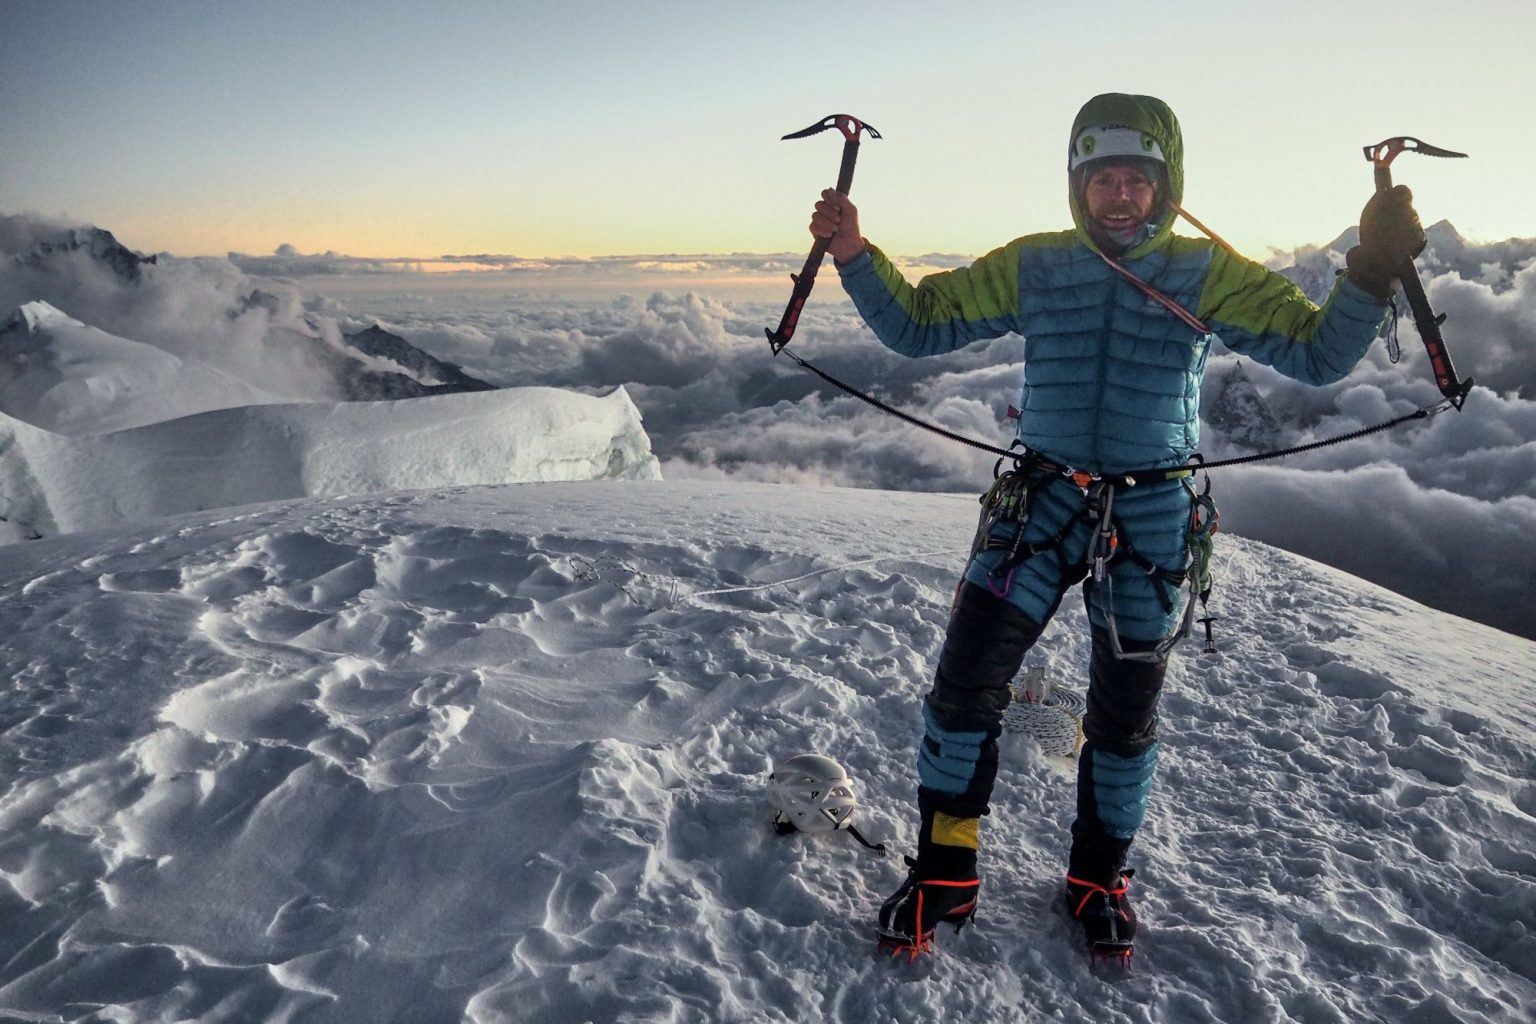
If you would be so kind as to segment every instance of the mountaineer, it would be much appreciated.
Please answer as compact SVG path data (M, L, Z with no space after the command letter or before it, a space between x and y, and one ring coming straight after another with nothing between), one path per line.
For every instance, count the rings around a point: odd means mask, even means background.
M1378 336L1395 284L1393 271L1423 248L1424 234L1406 187L1377 192L1362 212L1360 244L1347 253L1348 268L1321 309L1286 279L1211 239L1173 234L1184 192L1183 139L1169 106L1148 96L1104 94L1086 103L1071 128L1067 169L1072 229L1019 237L970 264L908 284L888 258L861 236L857 210L845 195L829 189L815 205L810 232L828 243L845 289L882 343L905 356L932 356L1014 331L1026 340L1016 434L1024 452L985 496L982 521L956 598L931 689L924 698L917 768L918 849L907 878L878 911L881 947L914 955L931 947L935 923L963 924L974 914L979 893L980 819L987 814L997 769L1001 715L1011 699L1010 683L1071 587L1083 581L1091 629L1088 696L1063 901L1096 955L1128 958L1137 923L1128 895L1127 852L1146 814L1158 752L1156 711L1178 618L1174 598L1191 567L1191 534L1200 524L1202 503L1187 478L1132 485L1116 474L1186 464L1198 445L1200 387L1212 341L1306 384L1325 385L1347 376Z

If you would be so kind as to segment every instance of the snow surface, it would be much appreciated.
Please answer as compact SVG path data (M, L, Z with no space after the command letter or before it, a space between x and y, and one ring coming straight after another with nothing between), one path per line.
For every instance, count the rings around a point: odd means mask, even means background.
M1521 1021L1536 1003L1536 716L1529 703L1536 644L1436 612L1342 573L1237 537L1218 539L1217 655L1187 643L1173 663L1163 707L1164 760L1148 823L1133 855L1145 932L1129 972L1092 970L1057 904L1073 791L1070 769L1017 737L1007 739L994 812L984 825L982 906L976 923L916 965L873 957L872 913L902 872L840 835L775 837L763 794L773 761L809 749L836 755L861 785L860 830L909 851L917 717L975 515L970 497L732 483L622 481L439 489L244 507L0 548L0 794L0 1015L42 1021L1225 1021ZM1086 656L1083 616L1072 598L1031 657L1059 688L1080 687Z
M551 388L522 388L415 398L403 401L266 405L220 410L97 436L67 438L0 415L0 542L137 522L168 514L284 499L456 485L605 478L658 479L661 475L637 409L621 387L600 398ZM177 395L163 394L157 407L174 411Z

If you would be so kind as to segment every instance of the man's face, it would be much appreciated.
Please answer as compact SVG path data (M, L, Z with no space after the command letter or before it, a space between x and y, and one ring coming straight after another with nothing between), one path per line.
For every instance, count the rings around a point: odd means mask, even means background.
M1126 236L1142 226L1151 217L1156 199L1155 182L1135 166L1124 164L1107 164L1090 170L1084 184L1084 197L1088 220L1112 235Z

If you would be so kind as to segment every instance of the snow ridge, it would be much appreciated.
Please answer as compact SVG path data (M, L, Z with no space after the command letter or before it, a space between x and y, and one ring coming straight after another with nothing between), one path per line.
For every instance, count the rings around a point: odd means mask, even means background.
M513 482L598 479L660 479L660 471L635 406L622 387L600 398L543 387L445 395L394 402L252 406L220 410L99 436L73 438L50 433L0 414L0 542L125 524L177 513L304 497Z

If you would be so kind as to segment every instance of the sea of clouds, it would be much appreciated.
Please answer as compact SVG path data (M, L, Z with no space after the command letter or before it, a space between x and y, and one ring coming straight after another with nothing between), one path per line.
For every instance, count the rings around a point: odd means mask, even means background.
M307 256L286 245L272 256L185 260L166 257L132 289L78 253L65 283L40 296L35 274L0 274L0 300L7 305L42 297L93 326L207 361L245 377L308 374L271 343L275 326L350 332L376 323L485 380L504 386L548 385L597 393L623 384L638 405L667 478L715 478L977 494L990 483L995 457L917 429L848 396L769 349L763 330L777 323L799 257L793 254L688 255L545 260L485 255L437 258L432 269L474 267L473 271L424 274L421 260L358 260L333 253ZM1433 226L1421 267L1461 373L1478 381L1465 409L1307 455L1212 474L1224 528L1311 556L1441 608L1531 637L1536 629L1536 416L1536 240L1471 244L1445 224ZM883 349L845 300L829 263L800 323L793 348L828 372L913 415L1000 447L1012 437L1007 408L1017 399L1023 344L1011 335L933 359L909 360ZM1345 381L1325 388L1307 388L1244 360L1241 367L1278 423L1276 445L1297 445L1354 431L1435 403L1439 397L1416 332L1404 315L1399 363L1379 344ZM1270 254L1268 261L1321 301L1353 238L1348 233L1329 245ZM1240 365L1236 357L1218 350L1207 373L1207 406ZM967 261L963 256L933 254L904 261L909 277ZM1249 453L1208 426L1202 450L1210 459ZM254 288L277 298L255 308L242 301Z

